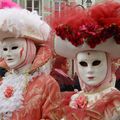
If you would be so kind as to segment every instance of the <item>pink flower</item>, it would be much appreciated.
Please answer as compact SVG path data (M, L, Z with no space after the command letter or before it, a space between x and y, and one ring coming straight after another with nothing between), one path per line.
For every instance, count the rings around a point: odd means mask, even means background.
M75 104L76 103L78 108L82 109L87 107L87 102L88 104L87 100L85 96L80 96L75 100Z
M8 98L12 96L14 91L13 92L13 87L11 86L9 86L5 89L4 94L6 98Z

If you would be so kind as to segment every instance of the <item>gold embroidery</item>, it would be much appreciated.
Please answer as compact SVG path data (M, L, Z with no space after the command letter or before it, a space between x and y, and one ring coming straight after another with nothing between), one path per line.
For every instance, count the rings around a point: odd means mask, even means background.
M32 109L39 109L39 106L40 100L42 97L42 95L37 95L33 97L28 101L28 102L25 107L25 114L29 113L31 110Z

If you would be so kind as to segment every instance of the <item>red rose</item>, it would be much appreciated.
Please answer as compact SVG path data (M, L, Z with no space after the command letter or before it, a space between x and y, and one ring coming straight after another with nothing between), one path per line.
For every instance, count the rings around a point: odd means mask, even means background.
M82 107L82 109L87 107L87 100L85 96L79 96L75 101L79 109L80 108L81 109Z
M5 89L4 94L6 98L8 98L12 96L13 94L13 87L11 86L9 86Z

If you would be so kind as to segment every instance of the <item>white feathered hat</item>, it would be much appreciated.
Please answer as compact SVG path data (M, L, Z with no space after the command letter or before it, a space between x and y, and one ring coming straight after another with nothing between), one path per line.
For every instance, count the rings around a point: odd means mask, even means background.
M14 8L9 8L9 6L5 7L3 8L5 9L0 9L0 40L2 40L6 38L13 37L21 37L28 38L32 40L34 40L35 43L44 43L48 38L50 32L50 28L48 24L45 21L41 20L41 16L38 15L37 12L31 12L25 9L18 8L12 7ZM8 2L13 2L11 1L10 1ZM4 0L3 1L4 3Z

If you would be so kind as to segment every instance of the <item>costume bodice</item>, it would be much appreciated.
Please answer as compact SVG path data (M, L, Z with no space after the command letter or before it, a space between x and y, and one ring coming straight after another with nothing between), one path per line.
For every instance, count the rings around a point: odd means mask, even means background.
M102 118L102 120L115 120L119 118L120 116L120 93L117 89L113 87L108 87L110 88L107 88L101 91L94 93L86 93L82 91L75 94L71 97L71 100L69 105L71 108L78 109L86 109L84 110L88 109L98 113L101 114ZM85 120L90 120L90 117L88 116L86 116Z

